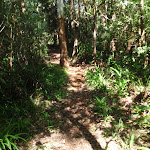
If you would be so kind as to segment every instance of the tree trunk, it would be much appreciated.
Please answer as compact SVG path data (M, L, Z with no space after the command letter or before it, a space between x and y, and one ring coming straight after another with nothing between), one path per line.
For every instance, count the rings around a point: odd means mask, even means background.
M94 22L93 35L93 52L94 62L96 65L96 9L95 0L94 2Z
M74 43L72 57L72 62L74 62L76 57L77 57L78 49L78 38L76 28L77 26L77 31L79 28L79 15L80 17L79 12L79 0L77 1L76 2L77 5L75 11L76 9L76 18L74 21L73 16L74 4L74 0L71 0L70 10L71 22L71 27L73 32L74 38ZM76 25L75 24L76 22Z
M145 41L145 31L144 18L144 0L141 0L140 5L140 24L139 35L140 33L139 45L140 47L144 46L146 42Z
M12 63L13 56L13 29L11 24L10 33L10 37L11 41L10 46L11 51L10 52L10 57L9 55L10 59L10 67L12 72L13 62Z
M107 0L103 0L102 11L103 14L102 19L103 29L103 33L104 37L106 37L107 31L106 33L107 21L107 11L108 7L107 4ZM105 38L103 40L103 50L105 51L104 54L104 59L106 59L108 55L106 49L107 51L107 39Z
M58 18L59 30L59 38L60 52L60 66L63 67L68 67L69 66L68 61L67 46L66 41L65 28L64 19L62 18Z
M87 20L88 16L87 13L88 15L88 7L87 9L88 5L87 1L83 0L82 0L82 4L84 8L84 13L85 11L84 16L85 20L85 24L88 24L88 18ZM85 40L88 36L88 29L86 25L84 28L85 31L83 33L83 38L85 38Z
M22 8L22 13L25 13L26 9L25 7L25 3L24 0L20 0L21 10Z
M110 38L113 40L111 40L110 45L110 49L113 54L113 59L116 60L117 54L116 40L116 38L114 36ZM116 12L112 12L111 14L111 18L112 22L115 22L116 20ZM115 9L113 7L113 3L114 5L115 1L111 0L111 10ZM111 30L112 30L112 29L111 28Z
M63 67L67 67L69 66L68 59L67 45L66 41L65 26L63 15L63 0L57 0L58 17L58 19L59 33L59 37L60 53L60 66Z

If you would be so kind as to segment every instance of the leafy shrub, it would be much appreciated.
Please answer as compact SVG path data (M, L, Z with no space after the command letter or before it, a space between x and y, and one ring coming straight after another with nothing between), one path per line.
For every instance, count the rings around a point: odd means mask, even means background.
M8 72L3 72L0 82L2 83L1 86L5 88L0 88L0 94L4 96L1 98L0 117L0 122L2 122L0 126L0 149L17 149L17 143L29 138L33 127L34 119L31 119L34 114L36 114L37 107L34 103L34 98L40 97L45 98L50 101L52 99L54 100L62 97L66 93L62 93L61 87L66 83L67 77L66 73L63 69L59 69L55 66L51 65L47 66L46 64L40 62L36 63L35 62L22 66L17 66L11 73L11 77ZM41 101L38 107L41 107L42 102ZM39 116L36 117L39 118ZM11 78L11 83L10 81Z
M94 86L94 87L96 90L101 89L106 89L107 85L107 81L105 76L104 75L104 71L100 68L96 66L95 65L95 69L93 70L88 71L87 74L87 84L90 85Z
M93 59L92 54L93 56L93 49L91 44L89 43L84 43L86 44L82 44L79 46L78 57L79 62L82 63L80 62L90 63Z
M134 73L135 71L137 75L141 75L139 76L144 78L144 79L148 78L150 69L149 65L150 61L150 47L145 46L143 47L138 47L133 53L132 61L131 66L129 66L133 71L134 69Z
M109 100L107 96L100 98L97 97L93 100L95 104L94 111L100 115L100 116L105 117L111 113L112 111L112 110L109 105L108 103L108 99Z
M135 141L143 140L143 143L148 141L150 137L149 135L150 131L150 115L149 96L144 96L150 93L149 84L150 84L149 79L148 73L149 69L147 65L144 70L144 66L138 62L134 62L136 63L132 62L132 66L129 66L129 64L123 65L121 63L115 62L108 64L102 68L95 66L95 68L87 72L87 81L88 85L92 85L96 92L93 93L97 96L93 100L94 108L94 112L103 118L106 118L108 114L108 116L112 116L113 119L111 123L112 126L109 130L106 126L105 130L106 130L105 134L114 136L120 140L120 139L124 138L125 144L126 149L135 147L134 146ZM145 93L142 97L137 99L138 95L135 97L133 103L132 101L132 106L130 114L126 116L126 114L130 111L122 109L122 97L133 95L135 95L135 92ZM137 149L147 149L146 145L145 143L144 147L140 147ZM141 69L135 67L137 63L139 64ZM135 70L130 70L133 66L136 68ZM132 133L126 133L131 129ZM140 69L143 72L139 73ZM144 59L141 56L140 59ZM137 134L137 130L140 132ZM120 122L117 124L118 120ZM137 60L138 61L138 57Z
M2 105L0 107L0 123L1 121L0 130L0 149L18 149L18 142L23 142L27 141L25 140L29 135L29 134L32 129L32 119L29 117L31 112L31 110L33 114L34 108L33 106L29 106L29 102L28 104L24 103L21 107L21 104L17 105L16 103L12 104L8 104Z

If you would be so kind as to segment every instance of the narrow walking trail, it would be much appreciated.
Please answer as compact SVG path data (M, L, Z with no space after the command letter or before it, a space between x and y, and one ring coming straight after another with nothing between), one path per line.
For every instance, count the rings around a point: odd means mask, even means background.
M121 150L121 149L115 140L111 137L108 138L104 137L104 132L102 128L110 125L103 123L105 122L100 122L96 115L91 111L94 106L88 102L92 99L92 87L88 87L86 84L86 80L85 73L89 68L89 66L75 65L77 66L70 66L67 71L69 77L69 81L67 87L66 87L68 92L67 96L63 99L59 99L53 103L53 109L55 106L55 111L51 112L51 108L49 108L49 113L57 123L57 129L51 131L46 135L42 133L36 136L36 138L32 140L32 144L31 149L56 150L106 150L104 149L111 150ZM51 59L50 63L59 64L59 60L60 54L54 51L50 53Z

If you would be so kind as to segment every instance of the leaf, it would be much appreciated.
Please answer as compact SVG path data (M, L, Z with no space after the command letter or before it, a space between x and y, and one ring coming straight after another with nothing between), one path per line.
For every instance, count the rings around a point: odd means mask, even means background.
M135 140L134 133L131 135L130 144L130 148L132 148L134 141Z
M144 122L143 126L145 126L150 127L150 124L145 124Z
M139 150L150 150L150 148L144 147L138 147Z
M16 144L12 143L11 144L13 147L13 149L19 150Z
M6 136L5 141L6 139L6 143L3 143L11 150L11 142L10 141Z
M5 149L5 144L4 144L2 139L0 139L0 143L1 143L2 147L0 146L0 150ZM3 148L1 149L1 148Z
M116 74L120 77L121 77L121 73L118 73L120 72L116 69L112 67L109 68L114 71L115 73L116 71Z
M12 150L10 143L5 143L5 144L7 147L8 148L11 150Z
M139 123L143 121L148 118L150 118L150 115L149 115L147 116L146 116L138 118L130 123L127 124L123 127L128 127L129 126L135 122L135 123Z

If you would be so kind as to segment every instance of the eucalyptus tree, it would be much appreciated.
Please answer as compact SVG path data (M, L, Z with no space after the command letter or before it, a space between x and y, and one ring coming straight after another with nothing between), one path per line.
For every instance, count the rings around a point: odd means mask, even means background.
M64 5L63 0L57 0L57 5L58 19L59 33L59 37L60 53L60 64L63 68L63 66L67 67L69 66L68 59L67 45L66 40L65 26L64 17L64 9L63 11Z
M79 40L79 31L80 33L79 29L80 31L79 24L80 12L80 8L79 4L80 6L80 1L78 0L71 0L70 3L70 13L71 23L71 27L73 32L74 40L73 50L72 57L72 61L74 62L78 52ZM75 12L75 16L74 18L74 14Z
M93 7L94 10L93 19L94 17L93 22L93 51L94 63L96 63L96 29L97 31L96 26L97 26L96 21L97 17L96 19L97 15L96 17L97 14L96 13L97 10L96 5L96 1L95 0L93 1L93 5L94 9Z
M139 5L140 7L140 18L139 22L140 26L139 31L140 37L139 41L139 45L141 46L145 45L145 30L144 17L144 0L141 0Z

